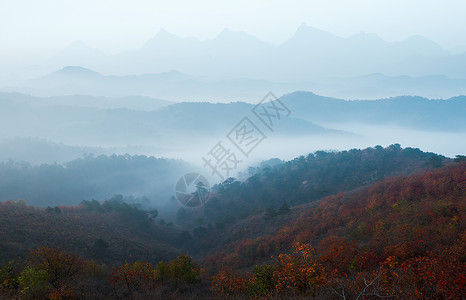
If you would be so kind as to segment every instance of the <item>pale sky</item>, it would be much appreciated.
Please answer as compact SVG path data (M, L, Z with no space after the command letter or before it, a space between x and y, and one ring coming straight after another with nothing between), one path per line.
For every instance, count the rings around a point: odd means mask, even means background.
M236 0L232 1L212 0L169 0L163 1L149 0L0 0L0 61L25 59L37 55L53 55L74 41L81 40L89 46L107 53L116 53L126 50L139 48L162 28L172 33L183 36L192 36L201 39L213 38L225 28L247 32L263 40L278 44L289 38L300 24L304 22L311 26L345 37L361 32L375 33L387 41L395 41L402 40L412 35L419 34L431 39L447 49L458 47L466 49L466 1L462 0L271 0Z

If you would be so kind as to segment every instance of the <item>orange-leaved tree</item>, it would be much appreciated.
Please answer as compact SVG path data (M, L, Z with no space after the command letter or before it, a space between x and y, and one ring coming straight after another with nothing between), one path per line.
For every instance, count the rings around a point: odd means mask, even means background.
M247 286L247 279L234 271L230 268L227 268L220 271L211 278L212 283L211 287L214 292L220 296L226 296L226 297L238 294L242 294L246 293L248 289Z
M276 268L274 275L277 279L276 289L279 292L293 291L302 294L315 294L317 288L325 284L326 280L324 274L322 265L316 260L314 248L309 244L302 244L298 242L293 247L293 252L289 254L280 254L277 259Z
M147 289L151 288L155 285L157 278L157 272L153 265L147 262L136 261L132 264L128 262L118 267L113 268L112 277L110 278L110 282L116 285L124 285L128 291L133 291L143 289Z

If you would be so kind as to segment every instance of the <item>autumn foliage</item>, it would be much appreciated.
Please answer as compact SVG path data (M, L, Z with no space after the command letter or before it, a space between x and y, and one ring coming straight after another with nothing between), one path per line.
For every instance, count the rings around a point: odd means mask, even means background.
M245 240L233 245L230 252L221 252L211 257L207 262L215 266L225 265L243 267L249 256L266 261L272 256L277 260L270 265L274 270L274 277L277 282L271 294L289 293L324 297L349 298L377 297L381 298L460 299L465 295L466 273L465 231L466 223L466 164L462 163L438 170L408 177L395 177L384 180L368 188L357 191L343 193L323 199L317 207L303 212L300 217L280 229L276 234L254 240ZM219 277L214 276L216 284L229 291L228 280L218 283ZM246 274L242 279L247 281L254 274ZM236 277L234 282L241 282L241 278Z
M147 262L141 262L137 261L132 264L128 262L118 267L113 268L112 273L112 277L110 278L110 282L116 285L124 285L128 291L132 291L142 289L150 289L154 287L156 283L157 278L157 272L153 265Z
M96 253L108 255L108 244L102 240L94 244L86 257L55 247L38 247L16 260L3 261L0 267L0 296L25 299L119 299L123 298L146 299L180 298L191 299L203 298L274 299L313 298L320 299L463 299L466 291L466 163L458 162L436 170L413 175L387 178L369 186L328 196L311 205L294 207L278 222L276 229L260 236L240 239L207 258L198 256L196 260L184 253L159 262L134 255L134 260L107 265L91 260ZM91 216L78 208L71 214L72 208L59 208L60 212L37 212L22 201L1 203L0 222L12 216L42 218L46 213L51 220L66 221L66 217L87 220ZM100 236L118 245L121 241L116 235L111 239L102 234ZM102 218L114 218L114 214L103 214ZM121 248L132 254L130 250L139 248ZM16 237L26 233L19 231ZM26 242L20 238L17 243ZM264 222L273 222L273 218Z

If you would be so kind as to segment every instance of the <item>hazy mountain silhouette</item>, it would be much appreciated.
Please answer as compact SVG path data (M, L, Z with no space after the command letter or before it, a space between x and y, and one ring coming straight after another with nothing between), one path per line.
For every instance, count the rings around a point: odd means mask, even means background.
M2 93L0 99L0 139L13 139L17 137L35 137L62 144L77 146L78 148L59 147L41 144L37 147L47 147L71 153L84 152L99 146L98 153L124 153L160 155L169 155L169 157L184 157L186 151L198 157L197 150L205 153L217 142L225 137L243 117L248 116L267 135L272 133L250 112L254 105L242 102L225 103L192 102L171 104L153 99L140 97L112 98L100 98L85 96L77 96L42 98L18 94ZM352 146L359 145L369 138L371 143L394 142L391 137L383 138L387 130L399 140L407 139L413 141L427 134L432 138L439 135L448 140L444 142L447 146L455 139L462 139L465 133L466 121L464 117L466 108L466 96L455 97L447 100L430 100L426 98L405 96L371 101L353 101L321 96L307 92L297 92L284 95L280 99L291 110L291 115L281 120L270 141L278 143L265 146L262 150L280 152L279 148L295 139L300 141L300 147L309 149L312 145L321 147L339 147L348 143ZM457 142L452 151L461 146L463 142ZM57 154L57 157L70 157L66 154ZM12 148L4 143L2 147ZM354 125L359 123L363 128Z
M36 79L1 88L2 91L16 91L41 96L51 96L80 94L115 97L140 95L177 101L257 101L270 90L278 94L290 93L297 90L306 90L329 96L350 99L373 99L403 95L416 95L431 98L447 98L466 93L466 53L453 55L429 39L417 35L398 42L386 42L374 33L359 33L346 38L302 24L290 38L278 46L263 41L244 32L225 30L212 39L202 40L190 37L180 37L162 29L140 48L113 55L106 55L79 42L75 42L47 62L47 70L56 65L57 71Z
M51 80L49 79L56 80L92 80L102 75L92 70L78 66L67 66L44 77L43 80ZM64 82L67 83L67 81Z
M1 91L26 93L38 96L56 96L80 94L113 97L139 95L176 101L243 101L258 102L269 90L281 95L299 90L314 91L318 94L349 99L374 99L404 95L414 95L431 98L448 98L466 93L466 53L452 55L432 41L421 36L413 36L400 42L386 42L375 34L359 33L347 38L339 37L328 32L302 24L290 38L278 46L260 40L244 32L225 30L214 38L202 41L195 38L178 36L162 29L139 49L108 56L77 41L47 62L46 70L59 70L32 80L22 80L4 81Z
M60 106L83 107L106 109L118 109L124 108L132 110L149 111L156 110L168 105L173 104L173 102L154 98L140 96L112 97L102 97L86 95L72 95L48 97L42 97L40 98L20 93L0 93L0 99L6 99L15 101L17 103L21 103L33 106Z
M386 42L375 34L369 33L359 33L347 38L340 37L324 31L302 24L288 40L277 46L261 40L244 32L231 31L226 29L214 38L202 41L195 38L177 36L162 29L140 49L102 58L100 54L79 43L69 47L56 57L71 57L65 65L63 60L51 64L57 66L76 64L74 57L80 57L83 65L111 74L133 74L165 72L174 69L180 72L221 79L242 77L278 81L306 81L329 76L351 77L374 73L419 76L436 74L454 77L466 78L466 54L452 55L434 42L424 37L416 35L399 42Z
M117 97L140 95L177 101L244 101L257 102L269 91L279 94L290 93L299 90L314 91L319 94L350 99L373 99L405 95L416 95L431 98L448 98L462 94L466 94L466 79L457 79L439 75L413 77L405 75L399 76L389 76L378 73L355 77L329 77L312 81L290 82L277 82L266 80L256 80L248 78L212 79L206 77L190 75L173 70L168 72L136 75L118 76L103 75L87 68L75 66L69 66L39 78L24 82L20 87L3 87L3 91L17 91L38 96L87 95Z
M248 103L240 102L226 104L218 103L181 103L169 105L156 110L149 111L124 109L112 109L82 105L59 104L58 98L39 98L14 94L0 94L0 126L9 130L0 132L0 138L31 137L37 137L70 145L81 145L85 146L96 145L107 147L125 147L142 145L161 148L198 146L200 142L206 142L212 139L223 138L244 116L252 116L251 110L254 106ZM275 135L285 135L289 137L308 135L332 135L336 134L347 135L347 133L335 130L328 130L309 121L290 117L280 121L280 131ZM68 100L79 101L80 96L62 98L63 103ZM129 107L134 99L126 98ZM257 120L258 126L266 128ZM7 124L14 124L10 129Z
M451 98L447 100L430 100L422 97L404 96L373 101L347 101L340 99L320 96L309 92L297 92L285 95L280 99L294 112L294 116L318 123L358 123L401 126L423 130L432 130L463 131L466 127L466 118L464 118L466 111L466 96L460 96Z
M330 33L302 24L290 39L278 47L280 61L284 62L280 74L285 78L291 78L295 80L332 76L349 77L362 75L375 72L395 74L411 74L417 70L401 69L393 70L393 64L414 57L427 57L431 62L441 57L448 56L448 52L435 43L423 37L413 36L403 41L392 43L386 42L375 34L360 33L347 38L338 37ZM426 74L431 74L429 70L425 70ZM290 73L283 73L283 70L287 71Z

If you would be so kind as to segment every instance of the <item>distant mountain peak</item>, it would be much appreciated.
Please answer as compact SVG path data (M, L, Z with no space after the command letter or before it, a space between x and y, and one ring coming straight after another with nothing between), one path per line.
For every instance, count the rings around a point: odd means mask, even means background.
M169 32L163 28L161 28L155 35L154 37L149 40L146 44L147 45L153 43L160 42L164 42L183 39L183 38L179 36Z
M224 37L226 37L238 35L239 31L233 31L228 28L224 28L215 38L216 39ZM244 32L243 33L244 35Z
M52 73L51 75L58 76L77 76L81 77L86 76L100 76L101 74L92 70L79 66L66 66L61 69Z
M294 43L307 43L311 41L317 42L321 42L342 39L336 36L329 32L313 27L309 26L305 23L301 23L301 24L289 40L285 42L285 44Z
M194 79L194 77L190 75L186 74L174 69L171 70L166 72L162 72L157 74L151 74L154 75L167 78L182 79Z
M334 36L332 33L310 26L303 22L297 29L295 33L294 32L294 36L307 35L311 34L312 35L330 36Z
M213 39L216 40L230 40L234 39L236 40L240 39L245 40L250 40L261 41L256 37L251 35L246 32L242 31L237 31L231 30L227 28L225 28Z
M300 31L307 30L310 28L313 28L310 26L306 24L308 23L302 22L298 28L297 28L296 32Z
M68 48L90 48L81 40L77 40L75 41L70 44L69 44Z
M421 35L413 35L401 42L404 43L419 44L425 46L431 46L436 48L443 49L442 47L435 42Z
M154 37L175 37L180 38L180 37L172 33L171 33L164 29L166 28L161 28Z
M168 32L165 28L161 28L153 37L146 42L142 49L147 49L151 51L158 48L162 46L173 45L189 42L190 43L199 43L198 39L191 37L184 37Z
M449 54L448 52L435 42L423 36L419 35L413 35L402 41L395 43L398 45L406 49L410 49L411 53L422 54L428 56L437 57Z

